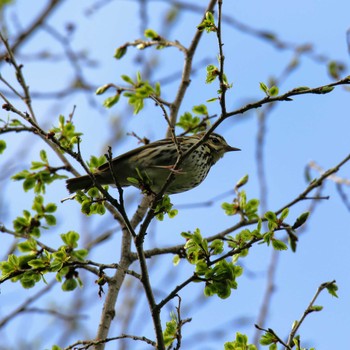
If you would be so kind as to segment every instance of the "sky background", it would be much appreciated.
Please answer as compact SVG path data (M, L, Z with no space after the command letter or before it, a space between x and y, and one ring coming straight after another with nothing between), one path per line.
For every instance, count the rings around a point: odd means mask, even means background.
M117 155L137 146L137 141L130 136L116 142L115 135L130 132L156 140L164 137L166 125L160 109L148 102L144 111L135 117L124 100L109 111L102 107L103 100L110 95L94 96L95 88L107 83L121 83L120 74L133 76L141 67L137 60L140 51L130 48L123 60L117 61L112 57L117 47L142 36L138 1L111 1L91 14L86 14L100 1L64 1L46 23L62 34L68 22L77 26L70 44L75 53L83 50L99 64L90 68L81 62L83 74L93 89L59 98L49 98L49 94L66 89L71 83L74 72L66 60L51 62L33 60L31 56L44 50L61 55L65 52L46 30L37 31L18 53L18 62L25 62L24 74L33 96L33 105L39 120L48 129L57 123L59 114L68 116L76 105L74 122L78 131L83 132L82 153L85 159L105 153L107 144L113 146L113 154ZM348 65L349 51L346 34L350 27L350 3L346 0L327 2L319 0L286 2L253 0L241 2L224 1L224 14L252 29L275 33L288 48L278 49L269 42L226 22L223 28L226 74L233 87L227 94L228 112L237 109L249 102L263 98L264 94L259 88L259 82L267 83L271 77L279 78L295 55L294 46L312 44L310 52L299 57L299 67L278 86L281 93L300 86L316 87L333 81L327 72L325 61L336 60ZM288 334L294 320L299 319L321 283L335 279L339 287L338 300L324 291L315 304L324 306L324 311L308 316L300 331L304 346L324 350L344 348L350 327L349 232L350 213L336 191L334 183L328 181L322 192L329 200L320 201L300 236L297 253L290 250L279 254L273 295L266 325L283 338ZM299 195L307 186L304 174L305 166L312 160L325 169L336 165L349 154L350 144L349 91L338 86L332 93L325 95L307 95L294 97L292 102L279 102L268 115L263 153L267 184L267 209L275 211ZM193 209L181 209L184 204L200 203L233 189L236 182L247 173L251 178L245 188L248 198L259 198L260 192L256 162L258 122L256 110L227 120L217 129L231 145L241 148L241 152L226 155L212 170L204 183L191 191L173 196L171 201L180 212L175 219L154 223L146 241L146 247L163 247L183 243L180 232L200 228L203 236L210 236L236 223L238 218L226 216L220 206L222 201L232 201L232 194L205 207L199 206ZM267 271L271 258L272 248L257 244L251 249L248 257L240 261L247 274L238 279L239 286L228 299L204 298L202 284L188 286L180 294L183 299L183 317L192 317L192 322L183 328L184 349L219 349L225 341L233 340L237 331L245 333L253 340L254 327L265 289ZM61 244L56 236L71 229L80 233L82 245L100 233L117 227L108 213L103 217L84 217L75 201L60 202L67 194L64 183L60 181L48 187L46 200L57 203L58 227L42 236L46 244L57 247ZM33 349L44 349L59 341L48 336L47 329L63 326L54 318L32 313L32 322L18 316L0 331L5 346L0 349L18 349L18 340L24 344L37 342ZM179 114L215 96L218 85L206 85L204 60L216 64L217 48L215 34L204 35L194 61L195 73ZM91 288L63 294L58 285L42 300L54 305L66 300L68 306L73 299L91 300L91 308L86 311L77 338L62 343L67 345L81 338L92 338L99 322L99 315L103 300L98 300L92 277L82 274L83 282ZM185 11L170 31L164 29L162 19L169 6L167 1L149 1L146 12L147 26L188 47L201 17L199 12ZM24 134L6 135L7 149L0 159L0 169L10 176L27 167L44 146L39 140ZM192 273L192 267L182 261L176 268L172 264L172 255L152 259L151 281L156 287L156 297L160 299ZM13 219L33 204L33 192L23 193L21 182L7 182L2 176L0 186L1 190L0 222L11 228ZM179 78L183 62L182 54L173 48L160 51L151 49L142 52L146 58L160 61L151 71L150 82L159 81L175 73ZM17 0L4 15L11 32L16 32L18 26L25 28L47 2ZM20 301L44 287L43 283L26 292L18 285L7 282L1 286L1 318L15 308ZM119 255L119 234L98 247L88 258L104 263L117 262ZM140 296L140 304L134 312L129 332L153 338L152 327L146 321L145 300ZM127 209L131 216L140 197L137 189L127 189L125 193L130 203ZM162 97L173 100L179 79L162 85ZM290 209L290 222L307 210L310 203L303 201ZM207 332L226 325L226 332L197 345L192 339L205 339ZM134 283L132 289L126 289L117 306L122 313L129 312L122 304L127 292L134 296L140 291ZM0 252L4 258L12 240L2 234ZM12 67L1 64L1 74L10 81L14 81ZM162 317L164 324L176 304L175 300L165 308ZM208 108L211 115L220 113L219 104L211 103ZM337 175L349 178L350 165L345 165ZM116 336L120 331L117 321L109 334ZM132 343L133 349L145 349L144 344ZM48 152L50 161L59 163L52 153ZM105 349L116 349L116 344L110 343ZM206 1L188 3L206 6ZM1 111L0 118L7 119L6 111ZM311 171L312 177L318 176L317 172ZM47 323L46 331L40 326ZM20 107L21 101L13 100ZM48 276L50 282L55 276Z

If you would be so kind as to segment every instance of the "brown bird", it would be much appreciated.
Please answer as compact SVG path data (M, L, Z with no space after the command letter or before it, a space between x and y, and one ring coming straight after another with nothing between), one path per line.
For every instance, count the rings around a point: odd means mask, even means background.
M130 185L157 193L162 189L171 171L175 174L174 180L170 183L165 192L167 194L173 194L187 191L199 185L206 177L211 168L226 152L239 151L240 149L228 145L224 138L218 134L212 133L205 142L198 147L185 158L180 165L179 169L173 170L179 155L177 147L172 138L160 140L140 147L112 159L113 172L118 184L122 187L130 186ZM86 175L66 180L68 192L72 193L81 190L87 190L94 185L89 175ZM94 172L95 179L102 185L116 185L110 169L109 163L105 163ZM203 133L190 136L177 137L177 143L182 154L184 153L200 140L204 134Z

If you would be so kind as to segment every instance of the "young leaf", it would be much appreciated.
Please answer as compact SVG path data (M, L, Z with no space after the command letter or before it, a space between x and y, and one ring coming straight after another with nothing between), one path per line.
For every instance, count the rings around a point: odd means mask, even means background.
M154 40L159 40L159 34L155 31L151 29L146 29L144 32L144 36L147 38Z
M0 154L4 153L3 152L6 148L6 142L4 140L0 140Z
M241 187L247 183L249 179L249 175L247 174L241 178L236 184L235 188L237 188L237 189Z
M121 77L125 82L130 84L133 85L134 85L134 83L132 79L128 76L126 75L122 75Z
M110 84L106 84L96 89L96 95L100 95L102 94L110 88L111 86Z
M106 101L103 102L103 106L107 108L111 108L113 106L117 103L118 103L120 96L120 94L116 94L116 95L110 97L104 100Z
M47 155L45 151L46 150L41 150L40 153L40 157L43 162L46 163L48 162Z
M317 93L322 94L326 94L334 90L334 87L332 86L325 86L321 88Z
M269 221L276 222L277 218L275 213L271 211L269 211L265 213L264 217Z
M282 221L284 221L288 215L289 213L289 208L285 208L282 212L279 219Z
M114 55L114 58L119 59L120 59L126 54L127 50L127 46L122 46L118 48L117 48Z
M309 310L313 312L318 312L323 310L323 306L318 305L314 305L310 307Z
M262 82L260 82L259 85L260 85L260 89L267 95L270 93L268 92L269 90L267 86L267 85Z
M193 113L200 115L208 115L208 111L206 106L203 104L195 106L192 109Z
M269 90L269 92L268 90L270 96L277 96L279 92L279 91L278 87L274 86L272 86Z
M327 290L329 293L330 294L333 296L338 298L338 296L336 292L337 292L338 288L338 286L334 283L330 283L332 284L328 284L326 288L327 288Z
M310 213L308 212L304 212L306 213L302 213L296 220L292 227L292 229L294 229L298 228L303 225L306 221Z
M283 242L279 240L275 239L272 239L272 245L275 250L286 250L288 249L287 245Z

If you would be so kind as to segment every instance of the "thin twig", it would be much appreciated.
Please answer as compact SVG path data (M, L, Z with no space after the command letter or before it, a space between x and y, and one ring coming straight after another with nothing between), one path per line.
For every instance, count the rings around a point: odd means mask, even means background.
M337 176L338 175L332 175L327 178L337 184L342 185L350 186L350 179ZM314 161L310 161L308 165L311 168L316 170L319 174L323 174L325 171L323 168Z
M47 4L47 5L34 21L32 23L30 26L17 35L17 38L14 39L14 43L11 47L11 51L15 53L20 47L23 43L31 37L35 31L39 29L40 27L55 9L59 4L65 2L62 0L50 0ZM1 60L3 57L2 55Z
M188 87L190 83L190 79L192 72L192 65L193 57L203 33L199 30L197 30L193 38L191 43L186 52L185 57L185 62L182 74L181 82L179 87L175 98L170 108L170 119L171 125L175 125L177 120L178 112L179 110ZM211 12L216 4L217 0L211 0L208 5L201 20L203 20L206 12ZM170 131L168 128L167 134L168 138L170 135Z
M258 330L263 331L267 333L268 333L272 334L276 341L277 342L278 342L284 346L286 350L291 350L291 347L286 344L275 332L273 329L269 328L270 329L265 329L256 324L255 325L255 326Z
M260 209L261 213L266 213L268 206L267 202L268 196L268 190L267 179L265 169L265 155L266 131L267 131L266 127L269 115L277 105L275 103L266 105L257 112L257 116L258 130L256 138L256 150L255 155L257 167L257 176L259 184L260 194L259 198L260 202ZM266 286L261 305L257 318L257 324L263 326L265 325L265 321L269 312L270 302L275 288L274 287L276 272L278 265L278 259L280 252L276 250L272 250L270 258L270 261L268 265L268 269L266 282ZM281 86L284 81L296 68L298 66L292 63L297 59L293 58L282 71L277 79L272 83L276 86ZM258 344L258 341L260 333L257 327L253 340L253 344Z
M153 346L153 347L157 346L155 342L143 336L142 337L138 336L130 335L126 334L122 334L122 335L114 337L105 338L97 340L92 340L78 341L63 349L66 350L87 350L90 348L94 347L94 349L98 349L99 347L100 346L112 341L123 339L130 339L145 342L145 343ZM84 346L79 347L77 346L82 345Z
M220 84L220 99L221 115L224 116L226 115L226 93L228 88L227 83L225 80L225 73L224 66L225 58L223 50L222 33L222 29L221 31L222 25L222 0L218 0L218 24L216 34L217 32L217 36L219 51L219 76L218 76Z
M291 347L293 347L293 340L295 336L295 335L303 322L305 320L306 316L315 311L313 308L313 306L316 300L322 291L337 282L334 279L333 281L322 283L318 288L316 292L305 311L303 313L299 321L296 321L288 338L287 344Z

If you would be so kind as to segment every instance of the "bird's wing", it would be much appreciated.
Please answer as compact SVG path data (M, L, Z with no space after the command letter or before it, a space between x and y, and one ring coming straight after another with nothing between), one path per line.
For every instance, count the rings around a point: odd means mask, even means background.
M112 159L112 162L122 163L125 160L133 156L140 154L144 151L147 150L151 150L162 146L163 145L167 144L169 141L169 139L163 139L158 141L154 142L148 144L131 150L123 154ZM108 172L109 168L109 163L107 162L97 168L99 169L97 170L102 172L107 170Z

